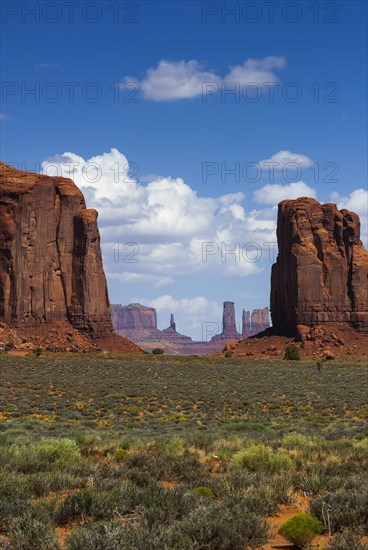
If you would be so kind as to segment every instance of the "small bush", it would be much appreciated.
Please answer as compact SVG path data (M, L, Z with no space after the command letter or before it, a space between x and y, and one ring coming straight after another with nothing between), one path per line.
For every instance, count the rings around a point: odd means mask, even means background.
M284 360L300 360L300 356L299 349L293 344L291 344L287 346L285 350Z
M115 457L118 462L125 460L128 455L129 457L129 450L119 448L115 450Z
M200 486L193 489L193 493L201 497L206 498L213 498L213 493L211 489L207 487L201 486Z
M294 516L285 522L281 524L278 532L282 536L289 542L291 542L299 548L302 548L311 543L311 542L315 536L323 532L325 526L318 519L305 513L299 513Z
M293 460L286 454L278 452L273 452L271 448L262 444L252 445L247 449L239 451L234 455L234 460L238 465L253 471L267 472L270 473L278 473L284 471L292 471L295 466Z
M42 354L43 350L41 347L37 347L33 349L32 352L36 357L38 357Z
M266 431L267 427L259 422L243 421L237 421L235 422L229 423L223 426L224 430L228 432L244 432L242 431L251 432L255 432Z
M35 448L37 457L43 464L51 464L53 463L64 464L76 462L80 459L80 451L76 442L68 438L62 439L50 439L43 439Z
M157 355L163 354L165 353L163 349L159 348L155 348L152 350L152 354Z

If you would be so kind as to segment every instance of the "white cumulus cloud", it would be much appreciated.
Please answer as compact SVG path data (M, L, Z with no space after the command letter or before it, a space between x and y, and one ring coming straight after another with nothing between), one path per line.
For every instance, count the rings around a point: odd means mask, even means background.
M216 198L199 196L197 192L181 178L157 177L147 183L142 183L129 177L129 165L125 156L115 148L109 152L86 159L74 153L70 152L52 156L42 164L44 173L72 178L84 193L88 206L99 210L99 221L105 265L108 276L127 283L140 280L158 286L171 284L174 276L192 273L213 273L225 277L242 277L259 272L261 264L242 253L242 246L248 242L259 242L259 246L273 238L274 224L269 221L260 221L252 226L251 220L257 218L257 210L248 215L245 206L245 198L242 192L222 195ZM214 243L211 254L207 254L206 243ZM225 254L237 246L237 255Z
M208 84L214 90L218 90L221 84L238 84L242 86L248 84L255 84L263 86L275 83L278 79L274 72L275 69L282 69L286 64L284 56L269 56L262 59L248 59L241 65L236 65L230 68L229 72L222 77L214 70L206 70L204 65L195 60L183 60L177 61L161 60L157 67L148 69L144 78L140 81L135 77L125 76L121 82L121 87L125 88L131 82L140 89L144 98L156 101L169 101L199 97L206 90Z
M241 85L254 84L262 85L276 83L278 79L272 70L285 68L286 62L284 56L269 56L259 60L255 59L248 59L241 65L232 66L231 69L224 79L225 82L233 84L238 83Z
M287 199L294 199L305 196L309 197L316 198L316 190L311 187L302 181L297 181L286 185L274 184L268 184L257 190L253 194L254 201L261 204L277 205L281 201Z
M200 63L196 60L173 62L161 60L156 68L150 68L147 72L145 78L139 83L145 98L157 101L162 101L182 99L186 98L190 99L195 97L201 95L203 83L219 83L221 78L213 72L204 70Z
M296 164L300 168L307 168L313 165L314 161L308 157L302 154L297 153L293 153L287 150L281 150L269 158L259 161L259 166L263 168L272 168L276 170L282 170L286 166L290 164Z

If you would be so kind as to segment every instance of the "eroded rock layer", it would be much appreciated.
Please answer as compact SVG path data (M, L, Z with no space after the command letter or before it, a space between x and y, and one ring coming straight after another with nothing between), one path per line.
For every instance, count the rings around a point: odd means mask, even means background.
M360 330L368 330L368 254L360 239L360 221L358 215L345 209L339 211L335 204L321 204L312 198L301 198L294 200L286 200L279 203L277 229L277 234L279 253L276 263L272 266L271 285L271 313L273 328L280 334L296 336L308 330L308 327L338 323L343 323Z
M211 342L216 342L225 341L231 339L238 340L241 336L237 328L234 302L226 301L223 304L223 322L222 320L223 332L215 336L211 340Z
M91 339L113 337L110 307L106 281L102 263L99 232L97 224L97 212L86 208L84 197L72 180L58 177L52 177L20 171L0 162L0 320L11 327L17 327L24 335L27 331L41 334L43 325L46 336L48 325L57 323L65 327L65 322Z
M268 329L270 327L269 316L269 309L270 308L266 307L261 309L254 309L251 314L250 311L243 310L242 317L242 337L245 338L253 336Z

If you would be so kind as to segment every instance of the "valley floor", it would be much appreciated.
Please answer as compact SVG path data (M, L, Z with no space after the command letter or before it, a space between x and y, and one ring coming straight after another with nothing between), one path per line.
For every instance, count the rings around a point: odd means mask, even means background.
M322 522L322 529L311 545L332 550L363 550L368 533L368 483L365 475L368 464L368 442L367 369L363 362L326 362L319 371L315 362L240 358L99 354L43 354L39 357L10 356L3 353L0 357L0 550L6 550L166 550L229 550L294 548L278 534L279 525L299 512L307 512Z

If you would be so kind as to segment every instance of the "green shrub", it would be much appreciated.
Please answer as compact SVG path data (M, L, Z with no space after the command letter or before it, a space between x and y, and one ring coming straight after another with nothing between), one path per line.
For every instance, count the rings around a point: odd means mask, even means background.
M193 489L193 493L201 497L206 498L213 498L213 491L209 488L204 486L200 486Z
M315 536L323 532L325 526L318 519L306 513L299 513L294 516L285 522L281 524L278 533L288 541L292 543L299 548L302 548L310 544Z
M157 355L163 354L165 353L163 349L159 348L155 348L152 350L152 354Z
M299 349L293 344L291 344L286 347L285 352L284 359L287 360L300 360L300 356Z
M257 432L264 431L267 429L265 425L260 423L261 422L242 421L238 421L236 422L228 423L223 426L224 430L228 431L229 432L237 432L248 431L253 432L253 431Z
M54 464L52 463L65 464L72 463L78 461L80 457L80 451L76 442L73 440L67 438L63 439L50 439L43 439L35 448L37 458L44 464Z
M39 356L42 354L43 350L41 347L37 347L32 350L32 352L33 354L38 357Z
M312 471L306 471L308 472L300 477L299 487L305 492L315 495L321 494L331 487L331 477L325 474L322 468L318 468L314 470L310 468L308 469Z
M262 444L255 444L244 450L239 451L233 456L236 464L249 470L272 473L276 473L284 471L290 471L294 470L295 465L292 459L286 454L279 452L275 452L269 447Z
M115 457L118 462L125 460L126 457L129 456L129 450L119 448L115 450Z

